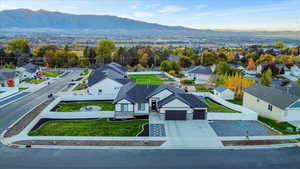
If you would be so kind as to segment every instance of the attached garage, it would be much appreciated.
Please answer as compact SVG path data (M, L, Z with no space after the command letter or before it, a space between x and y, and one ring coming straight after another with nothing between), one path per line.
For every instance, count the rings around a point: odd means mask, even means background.
M165 115L165 119L168 120L186 120L187 114L187 112L183 110L167 110Z
M193 115L193 119L196 120L205 120L206 118L206 110L194 110Z

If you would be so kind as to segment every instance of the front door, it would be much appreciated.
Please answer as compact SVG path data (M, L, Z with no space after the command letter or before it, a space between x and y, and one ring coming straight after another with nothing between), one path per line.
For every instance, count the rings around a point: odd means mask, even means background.
M152 100L151 103L151 110L153 111L157 111L157 101L156 100Z

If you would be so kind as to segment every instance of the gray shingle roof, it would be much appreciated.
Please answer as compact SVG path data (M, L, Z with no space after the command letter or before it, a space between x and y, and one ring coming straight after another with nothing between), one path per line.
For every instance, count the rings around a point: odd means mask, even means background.
M132 79L128 79L123 76L125 76L125 72L122 70L125 70L125 68L119 69L115 64L114 66L112 62L111 64L104 65L101 67L96 69L94 72L89 75L88 82L88 86L92 86L97 83L101 81L106 78L109 78L118 82L122 84L125 84L132 81Z
M0 72L0 80L6 80L15 78L16 74L16 71L13 69L1 69Z
M286 108L296 101L299 100L299 97L288 93L288 92L281 90L277 88L268 87L257 84L254 84L245 90L245 92L250 94L273 105L279 108L284 109Z
M193 68L191 68L191 69L187 71L187 73L191 73L204 74L212 74L212 71L210 67L202 66L197 66Z
M300 85L296 84L293 84L289 85L285 87L278 86L277 88L283 91L299 97L300 97Z
M207 105L198 97L192 94L185 94L183 90L166 85L139 85L132 83L128 83L121 88L114 102L115 103L124 99L125 99L133 103L147 103L149 98L157 93L166 89L171 91L173 94L166 98L160 101L159 100L158 106L162 106L168 103L177 98L188 105L193 108L207 108Z
M214 89L219 92L222 92L228 89L222 85L220 85L216 88Z
M181 89L170 86L170 85L163 84L161 85L160 85L154 90L152 92L148 94L147 98L149 98L156 94L157 94L162 91L166 89L173 93L183 93L185 92Z
M192 108L208 108L207 104L199 97L196 96L192 94L180 93L175 93L177 94L173 94L166 98L158 102L158 106L161 107L166 104L176 99L177 99L183 102L188 105Z
M29 63L27 64L23 66L22 66L26 71L30 73L35 73L38 69L39 71L39 66L37 65L31 64L33 63Z
M144 103L148 102L147 100L147 96L152 92L160 86L158 85L139 85L132 83L128 83L121 88L117 96L114 101L114 103L115 103L121 100L125 99L133 103Z

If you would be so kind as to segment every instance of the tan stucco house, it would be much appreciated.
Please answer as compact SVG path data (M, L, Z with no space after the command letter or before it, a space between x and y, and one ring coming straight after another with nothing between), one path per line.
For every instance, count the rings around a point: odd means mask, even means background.
M244 93L243 100L243 106L244 106L260 114L259 115L280 121L296 121L300 120L300 97L294 93L289 91L285 89L281 89L272 87L268 87L257 84L253 84L253 85L246 89Z

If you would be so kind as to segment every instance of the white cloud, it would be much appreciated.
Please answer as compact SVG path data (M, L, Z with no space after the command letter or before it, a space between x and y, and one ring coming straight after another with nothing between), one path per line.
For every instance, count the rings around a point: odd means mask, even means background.
M154 14L149 12L137 11L139 12L134 12L133 16L137 18L143 18L152 17L153 15Z
M166 6L160 9L159 12L162 13L174 13L182 11L186 9L186 8L181 7L172 5L168 6Z

